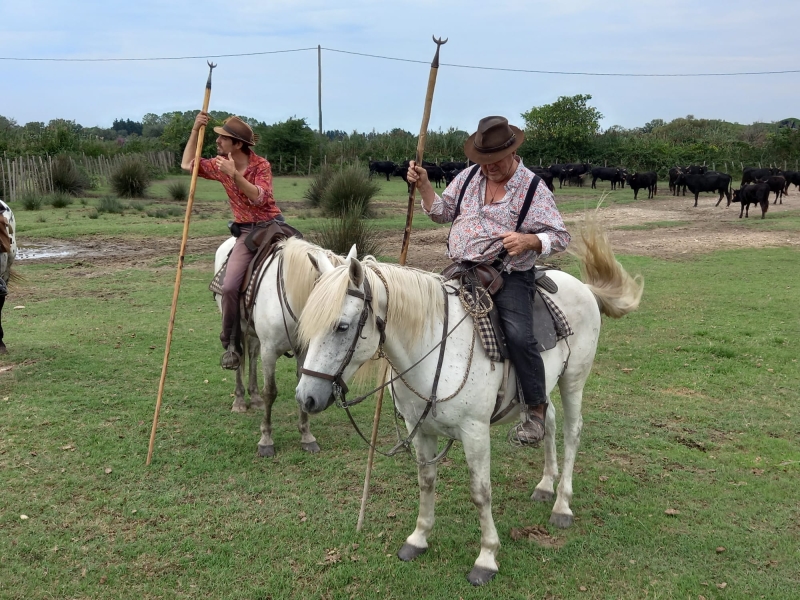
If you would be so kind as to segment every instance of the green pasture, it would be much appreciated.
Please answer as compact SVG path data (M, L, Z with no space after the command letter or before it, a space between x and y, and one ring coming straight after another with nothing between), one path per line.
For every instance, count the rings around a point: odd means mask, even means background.
M681 263L621 256L627 269L645 274L646 293L640 310L618 321L605 320L598 357L585 393L583 438L575 476L575 526L563 532L546 525L551 507L528 500L541 472L542 450L513 450L505 441L505 429L493 432L494 516L501 536L500 575L484 589L472 589L464 578L478 552L479 530L462 451L457 445L440 470L436 524L429 552L414 564L401 563L393 555L413 528L417 505L415 466L408 458L377 459L365 530L354 533L367 452L343 415L335 407L311 421L323 451L314 457L299 450L291 360L281 360L274 424L278 456L270 461L255 458L259 414L230 414L232 375L218 368L218 314L207 290L211 263L202 260L186 267L153 465L144 464L163 351L174 272L156 262L142 270L108 271L83 263L21 267L27 282L11 292L3 320L10 354L2 359L0 382L0 598L645 598L790 598L800 583L800 508L797 493L800 470L800 427L796 266L800 253L789 248L714 253ZM510 538L510 529L526 525L547 526L555 548ZM381 444L392 445L389 408L383 417ZM354 417L368 428L372 405L358 406Z
M479 552L479 524L469 496L466 463L458 443L438 471L437 518L428 553L412 564L402 563L394 555L414 527L417 508L416 466L408 457L376 458L365 528L355 533L367 450L337 407L310 421L323 451L314 457L300 450L292 360L280 359L273 423L277 457L257 459L260 414L231 414L234 375L219 368L219 314L206 287L212 275L211 255L193 255L185 267L153 464L144 466L161 368L175 272L174 257L157 257L141 268L123 270L87 260L49 264L18 263L24 281L13 285L2 315L8 354L0 359L0 598L195 598L276 600L286 598L514 598L793 598L800 583L800 368L797 267L800 251L788 247L718 252L672 261L634 256L618 256L627 269L646 278L641 309L619 320L604 319L597 359L584 396L584 430L574 478L574 527L561 531L548 525L551 506L529 501L542 470L543 450L519 450L506 444L506 427L493 431L493 513L502 543L499 575L485 588L473 589L464 578ZM27 212L15 207L20 243L41 240L179 236L183 216L155 219L135 210L83 218L96 207L103 190L67 208ZM219 184L201 181L191 236L223 235L228 214ZM304 178L277 178L276 195L290 221L302 228L322 221L301 202ZM402 227L406 186L399 180L383 184L378 224L395 235ZM511 538L511 528L542 525L551 537L546 545ZM743 219L735 226L800 228L796 213L771 220ZM380 438L383 449L395 443L390 403L385 403ZM367 402L353 410L360 427L369 429L374 404ZM571 189L569 193L590 202L600 191ZM155 185L147 202L170 205ZM563 266L577 275L577 265L566 259ZM672 223L645 223L654 230ZM419 214L414 227L427 223Z

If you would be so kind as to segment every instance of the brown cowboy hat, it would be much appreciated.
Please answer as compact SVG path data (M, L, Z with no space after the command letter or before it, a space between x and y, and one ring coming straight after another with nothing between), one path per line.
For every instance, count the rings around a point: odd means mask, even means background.
M483 165L496 162L515 151L524 141L524 132L520 129L509 124L506 118L499 116L490 116L480 120L477 131L468 138L464 146L464 152L471 162Z
M240 141L250 146L254 146L258 141L259 137L255 134L250 126L240 118L236 116L231 116L223 122L223 127L214 127L213 131L218 134L224 136Z

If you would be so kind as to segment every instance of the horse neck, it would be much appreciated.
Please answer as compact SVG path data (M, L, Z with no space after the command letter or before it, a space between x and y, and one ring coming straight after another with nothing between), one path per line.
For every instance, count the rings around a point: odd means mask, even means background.
M308 258L308 253L312 251L317 252L325 252L334 265L341 263L342 258L320 247L301 240L289 240L282 246L283 260L282 276L287 296L294 312L299 315L306 304L309 296L319 275L319 273Z

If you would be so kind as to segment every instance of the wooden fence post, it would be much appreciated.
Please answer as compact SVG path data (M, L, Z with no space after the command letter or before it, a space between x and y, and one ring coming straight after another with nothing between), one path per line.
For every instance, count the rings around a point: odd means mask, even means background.
M312 162L312 158L310 154L309 158L308 173L309 178L311 176Z
M294 158L294 174L297 174L297 157L295 153Z

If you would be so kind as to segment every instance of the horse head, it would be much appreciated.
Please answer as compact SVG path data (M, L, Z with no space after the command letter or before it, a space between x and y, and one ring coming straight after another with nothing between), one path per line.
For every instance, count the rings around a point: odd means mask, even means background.
M296 391L296 399L302 409L309 413L318 413L328 408L338 396L347 393L346 381L350 380L358 369L375 354L383 336L383 321L376 317L374 304L383 301L384 295L380 293L380 300L373 297L373 291L377 292L374 277L355 256L353 249L343 265L335 268L325 255L317 254L312 260L321 275L311 294L299 322L300 339L308 348Z

